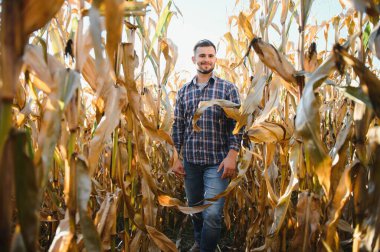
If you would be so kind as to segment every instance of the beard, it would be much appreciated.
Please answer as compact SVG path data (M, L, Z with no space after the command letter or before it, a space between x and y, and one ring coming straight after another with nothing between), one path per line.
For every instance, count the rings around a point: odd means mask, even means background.
M208 69L210 70L205 70L197 69L197 72L203 74L207 74L211 73L214 69L214 67L212 68Z

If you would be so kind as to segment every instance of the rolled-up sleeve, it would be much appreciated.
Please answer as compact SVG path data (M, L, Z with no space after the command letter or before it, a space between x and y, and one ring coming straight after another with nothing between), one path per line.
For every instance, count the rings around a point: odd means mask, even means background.
M232 133L235 127L236 123L236 121L230 118L227 119L227 124L229 136L229 149L233 149L234 150L239 151L240 147L240 143L242 138L242 134L243 130L242 129L235 135ZM239 92L235 85L233 85L230 92L229 91L228 99L233 102L239 104L240 104Z
M180 89L177 94L175 107L174 114L174 120L172 128L172 136L177 152L180 153L183 145L184 134L185 128L184 107L183 100L183 91L184 90Z

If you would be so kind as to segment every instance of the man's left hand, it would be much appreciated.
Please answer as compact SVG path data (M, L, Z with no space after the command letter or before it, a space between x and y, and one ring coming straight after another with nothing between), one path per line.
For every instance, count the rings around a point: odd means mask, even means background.
M221 178L223 179L227 178L231 178L235 175L236 171L236 158L238 154L238 152L234 150L231 149L226 157L221 163L218 168L217 172L224 168L223 174L222 174Z

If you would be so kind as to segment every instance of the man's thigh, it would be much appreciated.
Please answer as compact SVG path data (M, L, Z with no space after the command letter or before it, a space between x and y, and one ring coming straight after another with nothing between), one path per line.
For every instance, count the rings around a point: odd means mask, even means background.
M204 192L203 171L203 167L201 166L192 164L185 161L184 162L184 166L186 174L185 177L185 184L186 198L187 196L189 206L191 206L203 204L202 200L204 199Z
M221 177L223 173L223 169L218 172L217 173L218 167L218 165L213 165L205 168L203 178L204 182L205 198L212 198L226 190L230 180L228 179L222 179ZM222 201L222 199L217 201L221 203L224 202L224 198Z

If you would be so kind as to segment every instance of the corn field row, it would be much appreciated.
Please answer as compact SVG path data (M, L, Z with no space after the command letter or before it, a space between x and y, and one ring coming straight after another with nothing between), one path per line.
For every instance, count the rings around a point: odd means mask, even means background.
M187 207L182 182L169 170L177 155L170 134L176 92L185 82L174 69L178 54L175 42L166 35L173 17L182 15L174 1L150 0L143 2L116 0L1 0L0 67L0 244L2 251L105 251L176 251L184 249L182 234L189 222L188 215L201 211L207 206ZM330 20L321 20L311 25L308 18L312 8L322 8L316 0L250 0L248 8L226 20L231 28L225 34L222 41L226 46L226 55L217 61L217 73L238 85L242 102L241 106L225 101L201 102L194 123L207 106L220 105L227 115L237 121L236 132L243 128L244 134L238 164L238 175L233 179L225 192L215 198L226 197L224 211L225 227L231 243L227 250L246 251L378 251L380 247L380 199L380 173L375 171L380 165L380 130L378 123L380 112L380 81L378 77L380 3L373 0L341 0L342 11ZM151 71L155 81L145 79L146 71ZM168 238L168 228L173 229L177 237ZM298 37L290 39L291 30L297 31ZM274 34L279 38L279 42L270 41Z

